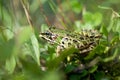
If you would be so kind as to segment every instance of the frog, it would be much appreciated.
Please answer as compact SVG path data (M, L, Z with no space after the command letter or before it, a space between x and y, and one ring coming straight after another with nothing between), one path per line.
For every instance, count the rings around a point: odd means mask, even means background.
M96 30L92 29L82 29L79 31L72 31L65 29L60 29L56 27L49 27L49 29L44 32L41 32L39 36L40 37L47 41L48 42L53 45L56 45L56 55L59 56L61 51L65 51L64 50L69 48L70 46L74 46L75 48L79 50L79 53L78 51L77 56L85 54L85 55L91 52L99 43L101 37L102 37L101 33Z

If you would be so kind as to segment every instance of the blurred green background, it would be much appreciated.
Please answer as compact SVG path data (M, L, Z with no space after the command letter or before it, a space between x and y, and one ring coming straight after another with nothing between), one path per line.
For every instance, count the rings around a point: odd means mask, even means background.
M118 0L0 0L0 80L62 80L60 79L67 80L120 80L120 71L119 73L120 67L119 69L120 63L120 8L119 10L120 1ZM79 31L82 29L96 29L102 33L103 37L101 41L99 46L92 52L91 51L92 54L84 58L87 60L97 60L93 58L96 52L97 53L97 57L99 56L101 60L100 62L95 65L89 70L83 70L80 74L76 74L66 75L72 68L73 67L67 65L66 70L59 70L59 66L60 64L64 59L68 54L69 50L67 50L63 53L67 55L63 55L61 56L57 59L55 56L55 47L54 47L50 45L46 42L39 38L39 33L43 31L50 26L53 26L64 29L69 29L77 31ZM71 53L75 49L70 49ZM86 64L89 63L90 62L86 62Z

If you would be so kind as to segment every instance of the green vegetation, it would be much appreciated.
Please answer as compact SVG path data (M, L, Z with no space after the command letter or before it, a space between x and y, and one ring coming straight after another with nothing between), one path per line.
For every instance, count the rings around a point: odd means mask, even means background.
M120 80L120 25L120 12L119 8L120 2L119 0L67 0L0 0L0 80L59 80L63 79L64 80ZM71 54L77 51L73 46L61 52L57 58L56 55L56 45L52 45L45 41L39 37L40 32L42 32L51 26L54 26L63 29L80 32L82 28L83 29L94 29L99 31L102 35L99 45L86 56L80 56L83 58L79 60L83 63L73 65L71 62L65 62L66 58ZM64 63L69 63L71 64L64 65Z

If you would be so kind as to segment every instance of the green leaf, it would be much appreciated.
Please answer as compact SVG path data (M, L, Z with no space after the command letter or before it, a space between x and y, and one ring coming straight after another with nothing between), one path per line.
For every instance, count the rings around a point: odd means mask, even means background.
M105 75L106 74L102 71L97 72L95 75L94 73L95 80L104 80L102 79Z
M3 61L7 59L7 58L11 58L10 57L13 53L15 47L15 43L14 39L12 39L6 42L2 42L0 45L0 60Z
M108 36L108 32L107 27L103 26L102 26L100 30L100 32L101 32L107 37Z
M48 61L47 63L48 69L52 70L56 69L59 65L66 57L75 52L78 52L77 48L76 50L75 47L71 47L67 49L60 53L60 55L52 60ZM53 64L54 62L54 66Z
M12 55L11 57L6 60L6 62L5 67L7 71L11 74L13 73L16 65L16 61L14 56Z
M90 25L94 28L96 26L100 25L100 24L102 21L102 14L98 12L94 13L89 12L85 12L83 15L83 18L85 22L85 24Z
M75 66L68 64L67 66L66 64L65 73L68 73L75 69Z
M72 0L71 2L70 0L71 7L74 12L78 14L81 12L82 8L82 6L80 2L76 0Z
M111 29L115 32L119 32L120 28L119 25L120 27L120 16L117 12L113 11L112 10L112 14L110 23L108 27L108 31L112 30Z
M88 12L86 12L83 14L83 18L86 23L91 23L92 22L93 24L92 20L93 22L92 17L92 13Z
M98 66L96 65L95 65L88 70L90 71L88 72L93 73L97 70Z
M33 32L30 38L30 39L27 40L26 43L25 42L22 46L22 52L23 52L22 56L23 58L27 55L32 57L36 62L39 66L40 64L40 55L39 44L37 39L34 33Z
M19 44L21 44L28 40L31 36L33 32L32 31L31 27L29 26L25 26L27 27L23 27L19 28L19 31L17 35L16 35L19 42Z
M40 53L39 48L38 41L34 33L31 37L31 41L34 52L34 55L33 56L38 65L40 65Z
M119 35L115 35L112 39L110 43L111 44L113 45L117 43L118 41L119 43Z
M2 18L2 22L3 22L5 26L11 26L12 24L12 20L13 22L12 17L12 16L8 9L7 10L4 6L3 8L0 4L0 10L1 8L0 13L0 18Z
M94 58L94 57L97 53L99 55L103 54L103 53L105 49L105 47L101 45L99 45L89 53L84 59L87 60Z
M94 26L97 26L101 24L102 20L102 14L98 12L97 12L92 15L94 24Z
M29 39L30 41L30 37L31 37L33 32L32 31L32 30L30 26L26 26L28 27L22 27L18 28L18 31L15 36L15 43L14 50L13 54L18 55L19 55L18 52L19 54L21 49L22 51L22 47ZM21 52L21 54L22 54L22 53Z
M7 41L13 38L14 34L12 31L12 30L9 29L9 27L0 26L0 31L1 37L5 40L3 41Z
M63 78L63 74L62 76L63 72L62 74L59 70L59 72L55 71L49 71L44 75L43 76L41 80L62 80Z
M104 6L97 6L102 9L113 10L112 8Z
M108 57L104 59L103 58L103 62L106 62L111 61L115 59L118 53L118 50L120 49L116 48L112 56Z
M41 32L44 32L50 28L45 24L42 24L41 27Z
M39 65L33 61L30 60L29 62L27 59L20 59L21 63L23 67L22 68L23 72L22 70L23 73L23 77L24 75L26 79L27 77L27 80L40 80L41 78L42 76L43 78L43 73L40 67L41 66L37 66Z
M98 56L98 57L95 58L87 64L86 64L86 67L91 68L91 72L94 72L94 70L96 70L96 68L97 67L96 64L101 61L102 58ZM94 66L95 68L91 68L92 67ZM96 67L95 67L96 66ZM93 69L93 70L92 70Z
M120 30L120 18L115 18L116 20L115 19L114 24L112 28L114 32L119 32Z

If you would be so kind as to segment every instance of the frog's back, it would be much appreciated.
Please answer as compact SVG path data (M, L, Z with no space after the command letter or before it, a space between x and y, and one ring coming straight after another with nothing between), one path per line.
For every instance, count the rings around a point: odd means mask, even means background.
M92 51L95 46L96 48L96 44L97 46L101 37L101 35L98 31L94 30L81 30L81 32L75 32L71 34L70 32L70 34L66 34L66 36L62 38L60 44L58 48L59 48L61 49L57 49L60 51L67 48L72 45L76 46L74 47L78 49L79 49L81 54L83 53L87 53L91 51L91 49Z

